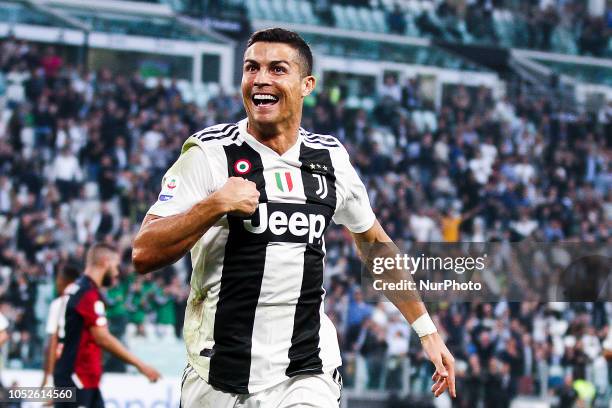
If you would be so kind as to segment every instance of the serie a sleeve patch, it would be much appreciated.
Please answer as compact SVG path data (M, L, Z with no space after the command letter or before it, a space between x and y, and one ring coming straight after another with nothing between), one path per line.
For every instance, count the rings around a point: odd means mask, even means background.
M167 201L173 198L178 190L180 183L180 177L173 175L168 175L163 178L162 183L162 188L158 198L159 201Z

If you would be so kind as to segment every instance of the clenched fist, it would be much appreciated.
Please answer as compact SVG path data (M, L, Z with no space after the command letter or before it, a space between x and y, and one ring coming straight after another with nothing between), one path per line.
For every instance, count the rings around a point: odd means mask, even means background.
M227 207L227 213L239 216L250 216L256 211L260 194L254 182L238 177L230 177L224 185L217 192L219 198Z

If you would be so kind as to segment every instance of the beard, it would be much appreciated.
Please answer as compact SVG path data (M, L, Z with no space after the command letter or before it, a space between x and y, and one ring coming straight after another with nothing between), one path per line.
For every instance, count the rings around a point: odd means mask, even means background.
M101 281L102 286L107 288L112 286L113 284L113 279L112 274L111 272L107 272L103 277L102 282Z

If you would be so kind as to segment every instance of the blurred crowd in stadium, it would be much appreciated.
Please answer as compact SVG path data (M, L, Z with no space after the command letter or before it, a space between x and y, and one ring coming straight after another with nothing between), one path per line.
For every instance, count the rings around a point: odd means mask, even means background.
M567 52L596 56L612 55L610 40L612 33L612 11L609 7L603 16L591 16L588 9L588 2L581 0L451 0L428 1L412 0L403 1L381 0L312 0L315 12L322 24L333 26L343 26L341 13L334 12L333 7L337 5L362 9L384 9L387 31L394 34L424 37L451 42L512 45L516 47L550 51L562 49Z
M114 75L108 70L92 73L63 61L55 49L9 39L0 43L0 309L11 322L11 337L5 355L7 366L40 367L44 320L53 291L52 276L67 264L82 264L85 246L97 239L118 244L124 255L121 283L107 292L110 329L121 337L128 330L139 336L179 336L188 288L188 261L146 277L136 276L130 262L130 243L149 206L157 199L162 174L177 157L182 143L189 134L212 124L240 120L244 114L240 95L219 94L202 109L184 102L175 83L147 87L138 75ZM516 241L531 237L540 242L610 242L612 211L610 140L605 138L612 133L612 103L593 114L555 110L555 101L518 94L495 100L488 88L448 88L438 109L425 98L418 77L401 82L389 75L377 91L376 106L370 111L345 107L343 85L331 82L305 103L304 129L335 135L345 144L369 192L373 208L388 234L399 242ZM457 406L473 408L475 400L494 401L496 407L506 406L513 395L538 393L543 389L554 390L565 401L593 398L595 391L607 390L611 381L601 350L612 347L608 328L612 313L609 303L471 303L439 303L431 309L458 362L460 390ZM411 390L425 392L431 368L424 358L407 324L385 303L365 303L358 282L361 269L346 232L333 226L327 234L326 310L337 326L345 358L344 376L349 386L377 389L401 389L406 375L406 361L410 361Z
M603 56L608 50L609 41L612 31L612 14L608 13L605 17L594 17L589 15L587 2L581 1L554 0L530 1L493 0L444 0L439 3L435 11L436 20L423 13L417 18L416 23L420 31L435 38L458 41L464 41L464 34L458 29L463 21L467 32L476 41L498 43L506 33L497 29L493 14L496 9L511 13L511 33L507 33L516 45L533 49L549 50L553 49L553 32L559 27L577 39L576 44L581 55ZM393 20L390 14L388 18L389 26ZM404 32L396 30L401 27L396 26L395 32Z

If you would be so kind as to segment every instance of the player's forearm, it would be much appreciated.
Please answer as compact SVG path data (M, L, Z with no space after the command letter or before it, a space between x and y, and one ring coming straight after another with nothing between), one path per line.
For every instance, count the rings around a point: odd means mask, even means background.
M133 250L133 261L136 271L140 273L147 273L173 263L185 255L209 228L215 224L227 211L225 205L215 193L198 203L186 212L172 216L154 219L142 226L134 241Z
M47 382L49 377L53 375L56 360L57 340L57 335L50 335L49 340L47 344L47 348L45 350L45 358L43 364L44 375L43 376L42 386L45 386Z
M108 333L95 339L97 344L102 348L127 364L129 364L139 368L142 366L142 362L134 355L116 338L112 334Z
M371 272L374 258L394 258L399 252L399 250L386 233L377 220L370 230L363 233L354 233L353 235L358 251L359 256L362 261ZM406 290L402 291L392 290L384 290L383 293L398 309L410 324L427 312L426 308L420 297L419 293L415 290ZM387 282L400 282L406 280L412 281L412 276L404 270L400 270L396 268L386 269L377 277Z
M48 356L48 360L47 362L48 366L47 368L49 373L52 374L55 368L56 359L57 359L58 338L57 334L51 336L49 343Z
M8 334L6 330L4 330L0 332L0 348L5 343L7 342L9 338Z
M393 302L394 304L410 324L411 324L422 315L428 313L425 304L421 301L406 301L404 302L400 301L398 302Z
M45 351L45 358L43 362L43 377L41 386L45 386L47 382L48 378L52 372L50 368L50 360L49 351L50 349L48 345Z

